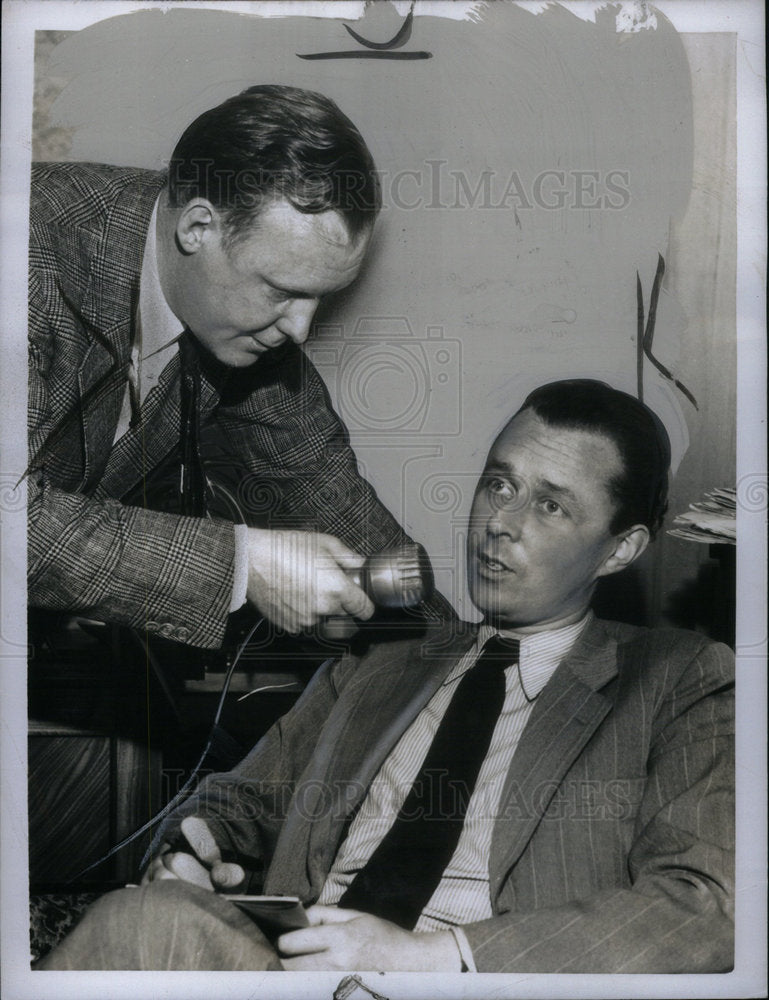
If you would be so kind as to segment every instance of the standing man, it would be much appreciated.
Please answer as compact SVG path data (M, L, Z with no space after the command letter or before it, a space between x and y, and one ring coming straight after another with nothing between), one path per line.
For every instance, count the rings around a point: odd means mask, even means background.
M173 153L168 173L91 164L39 164L32 171L29 313L29 597L32 604L135 627L199 647L218 647L230 613L248 601L277 626L296 633L329 613L369 618L374 607L343 571L362 564L361 554L404 541L404 534L358 471L345 428L331 409L325 386L301 351L319 301L351 284L361 268L381 201L371 156L358 130L327 97L283 86L257 86L203 114L187 128ZM262 514L249 527L204 517L212 461L223 454L238 469L240 498L262 497ZM163 469L182 490L182 514L151 510L150 487Z
M41 969L276 968L278 955L285 969L597 973L723 972L731 968L733 943L733 656L729 648L683 630L642 628L596 619L589 608L597 582L631 566L660 526L666 506L669 449L663 428L640 402L597 381L567 381L535 389L492 446L471 507L467 575L472 599L485 618L480 626L441 625L419 640L394 638L324 665L295 706L231 773L211 776L165 824L166 848L145 873L144 885L103 897ZM246 916L216 891L297 894L308 906L310 926L278 936L276 953Z

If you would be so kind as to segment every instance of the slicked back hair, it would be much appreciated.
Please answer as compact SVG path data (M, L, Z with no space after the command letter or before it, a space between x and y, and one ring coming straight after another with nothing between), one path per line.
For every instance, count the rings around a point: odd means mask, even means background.
M341 214L353 240L372 225L381 206L380 186L371 154L357 128L329 98L315 92L287 86L268 85L251 87L199 116L183 133L173 153L169 168L169 195L172 206L179 208L195 197L207 198L223 215L227 242L232 243L258 223L260 209L274 199L285 198L296 210L310 215L333 209Z
M652 539L661 526L667 507L670 446L667 432L658 417L636 398L597 380L576 379L555 382L544 385L531 392L517 413L530 409L545 423L555 427L587 431L602 435L614 442L622 464L622 474L610 479L608 486L615 505L615 512L609 527L612 534L618 534L637 523L648 527Z

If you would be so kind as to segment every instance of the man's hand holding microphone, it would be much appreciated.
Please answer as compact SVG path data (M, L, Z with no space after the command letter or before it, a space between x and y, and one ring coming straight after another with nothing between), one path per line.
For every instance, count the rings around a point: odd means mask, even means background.
M362 556L331 535L309 532L248 528L248 574L247 599L272 623L290 633L296 633L325 622L327 637L346 638L356 630L355 620L368 620L374 613L375 605L393 608L411 607L430 597L433 590L433 576L427 555L421 546L411 543L367 557Z
M374 614L374 604L354 579L354 573L365 563L365 558L331 535L301 531L248 528L248 574L247 599L274 625L292 634L315 626L324 618L331 615L343 615L351 619L367 620Z

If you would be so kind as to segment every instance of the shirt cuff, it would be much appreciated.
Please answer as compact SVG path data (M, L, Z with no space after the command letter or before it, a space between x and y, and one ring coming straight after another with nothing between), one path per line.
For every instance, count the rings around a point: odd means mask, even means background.
M477 968L475 964L471 948L464 932L460 926L451 926L448 928L454 938L462 960L462 972L477 972Z
M235 550L232 598L228 613L236 611L246 603L248 576L248 529L246 524L234 524Z

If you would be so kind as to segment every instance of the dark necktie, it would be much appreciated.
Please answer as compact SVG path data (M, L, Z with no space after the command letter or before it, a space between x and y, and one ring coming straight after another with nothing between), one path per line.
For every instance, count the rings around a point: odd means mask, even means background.
M179 348L181 372L180 406L180 453L181 457L180 500L181 513L188 516L203 517L206 513L206 478L200 451L200 368L198 352L190 330L186 328L179 340Z
M487 641L476 663L462 678L442 719L420 770L394 822L366 864L357 874L339 901L339 906L374 914L411 930L438 885L459 841L467 808L504 702L505 694L504 668L518 661L519 642L496 635Z

